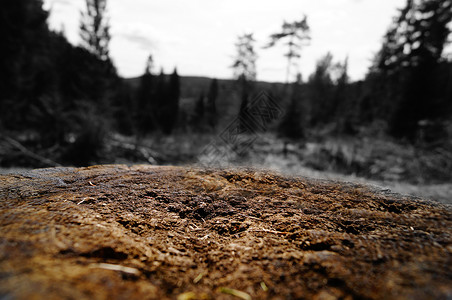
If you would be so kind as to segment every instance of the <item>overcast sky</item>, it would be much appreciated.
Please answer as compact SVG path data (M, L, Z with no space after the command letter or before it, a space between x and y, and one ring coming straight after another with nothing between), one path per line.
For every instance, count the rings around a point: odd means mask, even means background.
M397 8L402 8L406 0L283 0L275 1L259 0L109 0L108 7L111 25L112 40L110 46L111 56L120 74L125 77L134 77L142 74L149 54L153 55L156 66L155 73L163 66L165 72L171 72L176 66L179 74L223 78L230 78L232 74L231 66L235 50L234 44L238 35L250 32L255 34L258 55L257 70L258 80L277 81L284 81L286 61L282 55L287 51L282 45L266 50L260 48L267 43L269 35L279 30L284 20L291 21L300 20L305 13L308 17L312 40L309 45L302 50L299 68L305 79L311 74L318 59L330 50L336 60L343 60L349 55L349 75L354 80L361 79L367 71L373 56L381 45L382 37L386 31L393 17L397 15ZM84 7L84 0L45 0L45 8L51 9L50 26L55 29L61 29L63 25L65 34L74 45L79 43L78 31L80 12Z

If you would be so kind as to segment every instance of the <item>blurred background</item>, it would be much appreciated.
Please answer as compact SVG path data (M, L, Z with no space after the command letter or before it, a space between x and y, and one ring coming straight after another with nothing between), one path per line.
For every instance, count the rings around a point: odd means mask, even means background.
M166 165L241 166L264 168L288 174L368 183L452 204L452 0L357 0L281 1L141 0L2 0L0 17L0 172L5 173L26 169L57 166L84 166L113 163Z

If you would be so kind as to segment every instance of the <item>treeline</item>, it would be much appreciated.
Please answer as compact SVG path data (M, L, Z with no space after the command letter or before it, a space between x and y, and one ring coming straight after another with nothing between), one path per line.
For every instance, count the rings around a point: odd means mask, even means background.
M310 30L306 16L299 21L284 22L280 30L270 36L270 41L265 48L273 47L281 41L285 41L287 64L286 89L276 94L277 98L284 99L286 114L279 127L280 134L290 138L302 138L310 129L332 127L334 132L346 134L355 134L360 130L372 128L376 132L387 134L412 142L420 142L444 141L451 137L452 101L452 62L443 53L451 37L452 11L452 0L425 0L419 1L407 0L405 7L401 9L386 33L381 49L377 54L364 80L352 83L347 75L348 59L336 63L330 53L319 59L314 72L304 82L299 74L294 81L290 80L295 63L300 57L310 38ZM235 77L242 88L242 106L246 107L255 84L256 71L256 62L255 41L252 34L246 34L238 37L237 48L237 56L233 64Z
M120 81L112 62L106 57L101 58L86 48L71 45L62 33L49 30L47 23L48 12L44 10L42 0L7 0L2 2L2 8L0 16L0 29L3 41L0 50L1 77L0 82L0 124L2 132L21 140L28 147L49 149L56 146L61 149L58 160L81 164L96 156L102 145L96 141L101 140L107 125L107 117L119 109L118 96L119 91L116 87Z
M149 56L144 75L140 79L140 84L137 91L136 103L137 133L143 135L157 130L167 134L171 134L176 124L179 109L180 87L180 80L176 70L170 75L169 80L162 70L158 76L154 76L151 72L153 64L152 56Z
M285 85L257 83L256 65L258 58L253 34L240 35L236 44L237 53L231 66L235 81L224 89L225 81L211 80L210 85L198 88L196 95L183 95L181 79L176 70L171 74L155 73L152 55L147 61L142 75L134 85L120 78L109 55L110 27L106 11L107 0L88 0L80 21L81 45L70 45L63 33L50 30L47 23L49 13L43 9L42 0L3 0L0 15L0 32L2 39L0 50L0 133L30 148L45 154L58 162L82 165L101 160L107 134L114 132L137 137L138 144L149 134L172 134L176 131L184 131L212 133L224 129L217 126L225 114L224 107L237 105L237 114L242 123L246 123L247 108L255 95L264 89L287 111L274 129L282 136L294 139L306 137L312 129L329 128L340 134L355 134L368 127L413 142L446 140L452 116L452 62L444 56L444 49L451 34L452 0L409 0L391 25L365 79L357 82L350 82L348 75L348 58L338 62L328 53L318 60L315 72L305 79L295 72L295 65L310 40L310 30L307 17L293 22L284 22L280 30L272 34L264 49L281 44L286 47L287 72ZM0 158L0 165L10 163Z
M397 137L403 137L413 141L423 132L424 128L432 127L430 138L440 138L444 133L444 128L441 124L451 120L452 114L452 61L445 58L443 54L446 46L450 43L452 24L452 0L429 0L419 1L407 0L407 4L400 12L391 25L384 38L384 42L366 79L363 93L365 97L361 103L370 120L381 119L387 121L389 133Z
M49 29L47 22L49 13L43 9L43 2L39 0L4 0L0 14L0 32L2 39L0 50L0 131L2 136L13 138L24 146L52 157L56 162L84 165L100 160L105 146L105 138L108 133L115 132L140 135L153 130L158 130L166 134L171 133L176 123L179 98L179 77L176 71L168 77L162 73L155 79L148 71L142 78L142 90L134 91L118 76L117 71L109 56L110 26L106 17L106 0L88 0L80 21L81 46L75 46L69 43L62 32L55 32ZM2 160L1 164L15 163Z

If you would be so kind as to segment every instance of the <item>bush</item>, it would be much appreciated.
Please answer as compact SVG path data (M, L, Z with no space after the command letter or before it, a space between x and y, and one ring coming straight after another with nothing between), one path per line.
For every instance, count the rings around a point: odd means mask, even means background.
M90 112L87 115L82 117L79 127L76 132L73 133L69 141L69 144L63 154L63 160L67 163L73 164L76 166L85 166L97 163L102 160L105 147L105 142L108 132L108 127L104 118L100 116L96 116L94 113Z

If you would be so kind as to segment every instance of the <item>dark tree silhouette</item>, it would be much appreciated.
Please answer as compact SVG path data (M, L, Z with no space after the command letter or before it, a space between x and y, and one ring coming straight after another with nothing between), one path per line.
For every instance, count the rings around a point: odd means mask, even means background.
M442 115L445 102L444 88L438 88L438 69L441 68L443 50L450 34L450 24L452 20L452 0L425 0L419 1L407 0L406 6L400 11L400 15L391 26L387 33L381 50L377 56L373 71L381 81L385 82L386 95L388 99L387 104L392 116L389 122L391 132L394 136L404 137L414 141L421 121L439 119Z
M270 36L270 42L263 48L269 48L275 46L278 41L283 40L289 40L286 44L288 47L288 51L285 55L287 58L286 83L289 83L290 72L292 67L301 56L300 52L302 47L304 46L303 42L310 40L310 29L307 20L307 15L301 21L295 21L291 23L284 21L281 32L275 33Z
M242 95L241 104L238 117L239 119L239 124L241 132L248 132L251 130L253 130L252 123L249 113L249 97L246 91L245 89L245 91Z
M200 131L202 132L204 128L205 105L205 98L204 93L201 93L201 94L196 102L194 110L193 117L191 121L192 125L193 126L195 130Z
M349 80L348 71L348 56L343 63L337 63L335 67L337 75L338 76L335 82L335 88L332 101L331 112L331 118L334 118L337 123L336 129L338 132L351 134L355 133L355 128L357 121L357 107L353 97L351 97L350 89L351 89Z
M256 65L257 55L254 49L255 40L252 33L238 36L238 40L236 44L236 56L234 62L232 66L234 73L234 78L238 79L243 76L246 80L251 81L256 81Z
M166 76L162 67L156 80L154 94L155 94L156 104L155 114L157 122L157 126L160 131L163 131L162 124L164 123L167 116L168 98L168 92Z
M51 35L46 24L48 13L42 9L43 2L39 0L35 1L19 0L7 0L2 2L2 7L0 11L0 33L2 40L0 51L0 119L5 127L20 129L29 125L31 106L35 104L36 100L53 87L53 66L47 46Z
M166 134L171 134L175 127L176 127L179 115L180 88L180 78L177 72L177 69L175 68L169 79L168 92L168 103L167 124L163 127Z
M449 24L452 22L452 0L423 0L419 1L407 0L407 4L400 12L400 16L396 19L389 29L385 37L383 45L377 57L377 68L381 70L396 70L402 67L409 67L418 66L424 63L437 62L440 60L450 32Z
M109 57L110 28L107 13L107 0L86 0L86 12L81 12L80 27L81 47L87 53L80 53L80 58L78 63L81 69L79 80L82 86L81 90L87 93L84 100L92 103L97 109L96 113L106 118L111 119L114 103L117 102L118 90L120 84L115 67Z
M81 157L80 148L94 150L86 155L85 163L100 152L105 131L115 121L109 113L109 108L117 104L114 100L120 82L115 69L109 60L101 60L98 56L83 48L72 46L62 33L50 31L47 24L48 12L43 9L41 0L7 0L2 2L0 13L0 33L3 42L0 48L0 122L8 134L15 135L20 132L29 137L24 142L37 151L52 151L53 160L64 159L66 163L75 163L76 156ZM92 105L93 100L99 101L103 106Z
M116 130L120 133L125 135L130 136L138 134L138 130L137 113L137 107L135 99L133 96L133 89L127 84L124 81L120 86L118 93L118 97L116 105L113 116L116 121Z
M137 120L138 124L137 125L140 136L153 130L157 128L156 119L156 103L154 87L154 76L152 75L153 61L152 55L150 55L146 63L145 71L140 79L140 83L138 89L138 96L136 110Z
M109 21L106 14L107 8L107 0L86 0L86 11L81 13L80 36L82 40L82 46L100 59L105 61L109 59L109 45L111 37L110 34L110 28Z
M296 81L292 83L292 91L290 101L285 114L278 128L279 134L290 139L298 139L304 137L305 133L306 119L306 112L302 110L304 109L302 102L305 98L302 91L302 81L301 74L298 74Z
M205 97L203 93L199 96L199 97L196 103L195 109L195 113L196 119L201 120L203 119L205 110L204 99Z
M331 75L334 66L333 63L333 57L329 51L326 55L317 61L316 68L313 74L309 78L308 82L310 109L310 121L311 125L316 125L320 123L324 123L328 121L330 116L331 111L330 107L331 107L334 90L334 84Z
M176 69L169 77L169 81L167 81L167 76L163 73L163 69L157 79L155 90L156 106L156 117L159 129L161 130L161 132L168 135L172 133L177 124L179 113L180 85L180 79Z
M206 114L207 112L207 122L209 126L209 127L214 128L216 125L218 116L217 115L217 110L216 103L218 95L218 83L217 79L213 79L210 84L210 85L207 97Z
M255 41L252 34L245 34L238 37L238 40L236 44L236 50L237 52L232 67L234 71L234 77L237 81L241 94L240 93L241 101L241 105L239 113L240 126L243 128L247 127L251 123L249 119L249 114L246 113L249 101L249 98L252 92L253 86L256 79L256 62L257 56L254 49L254 45Z

